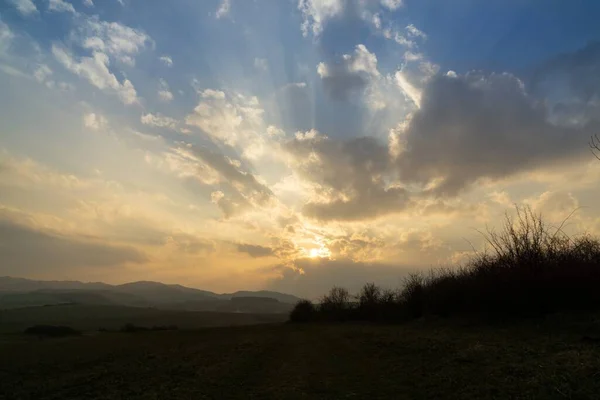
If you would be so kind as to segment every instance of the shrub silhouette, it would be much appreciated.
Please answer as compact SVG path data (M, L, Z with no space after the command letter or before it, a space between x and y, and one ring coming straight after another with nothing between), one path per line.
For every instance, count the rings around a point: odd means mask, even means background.
M314 320L316 311L314 304L308 300L300 300L295 306L291 312L289 318L291 322L308 322Z
M530 209L517 207L517 218L506 217L503 229L499 232L489 230L483 234L491 248L490 252L477 254L462 267L441 269L425 274L413 274L405 279L404 286L399 292L383 291L372 283L366 284L353 301L347 290L337 287L332 289L316 307L312 320L340 321L345 320L382 321L402 321L428 315L448 316L462 314L473 314L491 316L513 316L540 315L561 310L600 310L600 241L590 236L569 237L562 230L563 226L551 227L544 222L541 216Z
M26 329L23 333L27 334L41 336L51 337L55 337L76 336L81 335L81 332L70 327L66 326L40 325L36 325Z
M151 331L159 331L174 330L178 330L178 327L175 325L155 325L150 328L142 326L138 326L131 323L127 323L120 328L120 332L133 333Z

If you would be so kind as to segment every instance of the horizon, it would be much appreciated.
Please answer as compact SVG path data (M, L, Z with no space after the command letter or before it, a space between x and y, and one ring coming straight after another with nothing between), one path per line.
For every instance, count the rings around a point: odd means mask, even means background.
M313 299L337 285L355 292L366 282L397 289L409 273L462 264L486 245L480 231L501 228L506 213L514 214L516 205L528 207L558 227L567 217L566 233L600 235L600 162L589 149L590 138L600 133L600 30L598 1L496 0L485 1L399 0L294 0L273 2L233 0L147 2L129 0L5 0L0 9L0 274L28 279L118 284L146 281L180 285L220 293L267 290Z
M35 282L56 283L78 283L86 285L89 284L101 284L114 287L118 286L122 286L130 284L150 283L154 283L167 286L178 286L201 291L208 292L219 295L224 295L242 292L273 292L285 295L296 296L290 293L266 290L248 290L242 289L232 292L215 292L192 286L188 286L178 283L168 283L157 281L148 281L144 280L136 281L128 281L121 283L109 283L101 281L97 281L65 280L39 280L13 276L0 276L0 280L5 278L12 279L23 280ZM0 287L0 294L2 291Z

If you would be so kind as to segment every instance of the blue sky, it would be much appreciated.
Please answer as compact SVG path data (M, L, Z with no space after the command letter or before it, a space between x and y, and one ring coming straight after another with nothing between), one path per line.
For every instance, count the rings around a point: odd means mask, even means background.
M410 271L461 262L468 256L471 242L482 246L472 229L496 225L514 204L529 205L553 221L582 206L569 228L576 232L600 232L600 208L596 204L600 163L588 152L589 137L598 132L600 111L600 3L592 0L418 0L173 0L0 0L0 236L11 237L11 249L0 247L0 255L7 261L0 274L48 279L74 279L119 282L144 279L178 283L219 291L266 288L313 296L338 283L352 288L367 281L397 284Z

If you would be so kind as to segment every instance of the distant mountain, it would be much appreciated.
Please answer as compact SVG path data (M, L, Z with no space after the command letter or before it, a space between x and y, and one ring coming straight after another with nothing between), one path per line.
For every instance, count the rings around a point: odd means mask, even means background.
M135 282L119 285L111 285L99 282L89 283L74 281L40 281L9 277L0 277L0 309L69 304L102 305L118 305L134 307L150 307L162 309L255 313L287 313L299 299L291 295L268 291L239 291L234 293L222 294L176 285L170 285L157 282L145 281Z
M0 277L0 292L21 292L38 290L43 289L58 289L62 290L69 289L104 290L112 288L113 286L103 283L97 282L89 283L85 283L77 281L43 281L31 280L23 278L5 277Z
M231 298L240 297L262 297L273 298L277 300L282 303L295 304L300 300L298 297L291 295L277 292L269 291L239 291L230 294L226 294L220 295Z
M146 281L139 281L116 286L112 289L120 292L132 294L152 302L159 303L174 303L190 301L213 300L219 300L219 295L212 292L189 288L179 285L169 285L156 282Z

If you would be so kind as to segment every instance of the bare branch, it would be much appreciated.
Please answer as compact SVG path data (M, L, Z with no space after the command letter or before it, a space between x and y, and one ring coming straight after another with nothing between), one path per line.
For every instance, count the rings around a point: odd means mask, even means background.
M589 145L593 155L599 160L600 160L600 138L598 134L594 134L591 138Z

